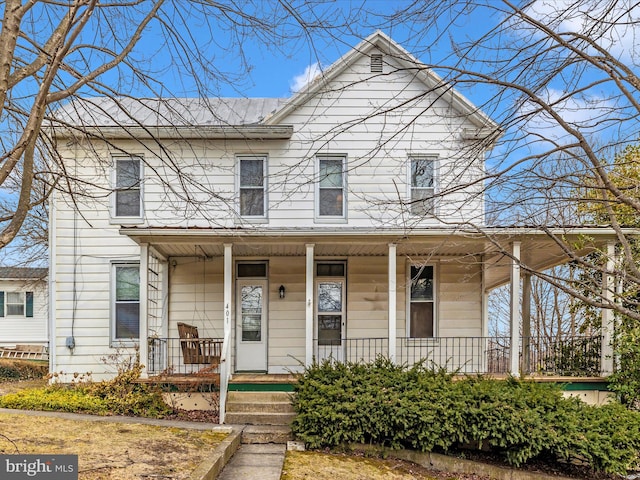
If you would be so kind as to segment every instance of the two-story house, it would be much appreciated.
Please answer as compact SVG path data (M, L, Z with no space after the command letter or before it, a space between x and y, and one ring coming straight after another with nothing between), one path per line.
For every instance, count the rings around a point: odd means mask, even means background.
M52 369L57 372L92 372L96 379L113 373L105 359L117 353L139 352L148 374L198 372L220 356L223 381L236 372L281 373L300 370L315 359L370 360L381 354L405 363L425 358L464 372L518 372L523 342L519 324L528 311L520 306L521 262L532 268L545 268L566 261L561 248L541 230L521 228L484 228L485 159L501 131L487 116L386 35L377 31L342 57L305 88L288 99L241 98L139 99L94 98L74 101L57 113L72 127L57 127L58 149L73 180L75 195L56 193L51 206L51 294L53 298ZM488 337L487 291L510 281L512 292L512 333L503 343ZM217 341L184 343L196 326L199 336ZM592 231L600 243L610 238Z

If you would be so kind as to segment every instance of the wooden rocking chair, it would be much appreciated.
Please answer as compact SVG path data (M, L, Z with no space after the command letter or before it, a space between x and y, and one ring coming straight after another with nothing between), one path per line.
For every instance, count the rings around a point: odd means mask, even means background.
M222 340L214 338L199 338L197 327L184 323L180 322L177 324L180 339L180 343L183 356L184 364L205 364L215 367L219 365L220 361L222 346Z

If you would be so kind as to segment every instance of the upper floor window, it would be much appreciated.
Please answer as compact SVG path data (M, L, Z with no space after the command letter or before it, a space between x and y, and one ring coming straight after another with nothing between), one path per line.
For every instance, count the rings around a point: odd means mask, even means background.
M21 317L33 317L33 292L4 292L0 291L0 317L20 316Z
M424 265L418 266L412 265L410 268L410 283L411 287L410 291L409 336L412 338L432 338L435 334L435 311L434 278L434 267L430 265Z
M141 189L142 177L141 158L133 156L129 157L114 158L115 168L114 194L115 198L113 208L114 217L134 217L138 218L142 216L142 193Z
M112 309L112 324L113 340L117 341L130 340L137 340L139 336L140 308L140 269L139 264L135 263L113 264L112 281L112 296L113 300Z
M244 156L239 158L239 199L240 215L243 217L266 217L266 157L262 156L257 157L253 156Z
M345 163L346 157L341 155L324 155L318 157L318 187L317 216L323 218L344 218L346 209L345 182Z
M432 156L410 156L411 168L411 214L419 216L426 215L435 213L434 203L435 185L435 171L436 157Z

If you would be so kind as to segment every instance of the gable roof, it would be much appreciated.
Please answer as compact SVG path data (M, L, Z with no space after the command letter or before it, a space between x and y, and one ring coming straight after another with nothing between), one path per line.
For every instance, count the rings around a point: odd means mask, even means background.
M462 95L456 91L431 69L411 54L391 38L382 32L378 30L366 38L326 69L278 110L265 120L265 124L274 125L279 123L299 106L304 104L361 57L370 55L373 50L378 50L390 55L408 69L417 70L417 77L431 90L435 91L441 99L447 101L459 112L464 114L479 130L468 134L479 136L497 135L501 132L499 126L478 108Z
M77 98L56 111L56 118L60 123L54 127L54 134L58 137L65 138L74 136L74 127L79 127L81 135L87 133L110 138L149 138L153 137L208 138L290 138L293 133L293 126L281 124L285 117L309 100L360 58L378 50L392 56L405 68L416 71L417 78L471 122L475 128L461 132L464 138L474 139L490 137L494 140L502 132L497 124L426 65L381 31L376 31L335 62L303 89L288 99L280 98L157 98L109 97Z

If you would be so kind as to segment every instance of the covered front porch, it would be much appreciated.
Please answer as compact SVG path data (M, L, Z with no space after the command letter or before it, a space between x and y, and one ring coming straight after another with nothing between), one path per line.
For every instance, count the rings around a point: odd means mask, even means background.
M142 279L140 297L140 338L142 363L147 366L147 375L219 375L222 401L232 374L243 372L280 374L300 372L314 361L369 361L381 355L403 365L423 361L429 366L470 374L600 377L613 372L613 357L611 349L612 314L603 309L601 330L597 336L539 337L530 329L530 269L537 271L565 262L563 251L545 232L528 229L496 230L489 235L451 230L431 230L407 234L354 231L294 232L124 228L120 231L139 243ZM510 330L507 336L489 336L488 293L504 283L510 286ZM613 234L600 229L593 231L564 232L565 238L589 233L596 241L584 249L607 248L613 261ZM186 338L178 330L178 323L195 328L197 338ZM603 291L609 291L610 278L603 278Z

